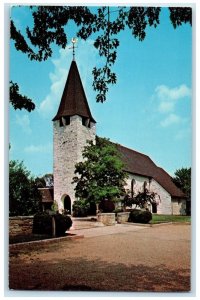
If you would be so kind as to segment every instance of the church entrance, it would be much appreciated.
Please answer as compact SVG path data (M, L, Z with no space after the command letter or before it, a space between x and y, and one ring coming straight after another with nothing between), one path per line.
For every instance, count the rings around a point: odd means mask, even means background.
M64 206L64 210L69 214L71 214L71 200L69 196L67 194L64 198L63 202Z

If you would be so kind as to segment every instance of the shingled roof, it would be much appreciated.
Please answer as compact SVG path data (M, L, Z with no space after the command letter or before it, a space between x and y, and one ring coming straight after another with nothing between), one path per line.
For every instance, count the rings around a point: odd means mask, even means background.
M135 174L152 178L156 180L172 197L177 198L182 198L186 197L184 193L178 188L176 186L173 182L169 174L161 168L156 165L148 156L134 150L130 149L118 144L116 144L118 150L120 154L125 166L124 170L129 173Z
M42 199L42 203L52 203L53 201L53 194L54 190L53 187L47 187L45 188L38 188L39 192L41 193Z
M83 117L89 118L92 122L96 122L92 116L83 87L77 66L75 61L72 61L69 72L68 77L66 82L61 100L58 111L56 115L53 119L53 121L60 119L62 117L68 116L79 115Z

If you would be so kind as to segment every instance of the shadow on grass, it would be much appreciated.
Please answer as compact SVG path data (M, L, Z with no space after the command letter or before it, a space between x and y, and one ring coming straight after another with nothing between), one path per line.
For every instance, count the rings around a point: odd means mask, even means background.
M24 261L21 255L10 262L9 279L9 285L10 289L19 290L59 291L105 291L150 292L183 292L190 291L190 269L177 269L175 270L168 268L164 265L159 265L152 267L141 264L140 265L132 264L129 266L121 263L117 264L109 263L105 261L97 260L90 260L78 257L72 260L68 257L59 257L53 260L44 260L37 258L37 251L30 256L29 261Z

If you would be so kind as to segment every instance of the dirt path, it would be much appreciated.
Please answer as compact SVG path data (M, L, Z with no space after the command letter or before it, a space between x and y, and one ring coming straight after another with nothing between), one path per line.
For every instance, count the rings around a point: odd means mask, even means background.
M143 228L127 231L116 232L110 227L111 234L107 234L95 236L90 235L84 238L47 245L43 248L36 246L31 251L24 249L10 251L10 257L9 280L10 289L21 290L39 290L104 291L163 291L167 292L190 291L190 225L165 225L156 227ZM103 228L95 228L95 230L100 232Z

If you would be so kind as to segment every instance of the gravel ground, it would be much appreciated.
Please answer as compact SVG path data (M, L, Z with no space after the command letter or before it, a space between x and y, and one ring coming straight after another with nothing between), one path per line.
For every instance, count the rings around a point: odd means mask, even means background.
M65 241L53 244L47 244L41 248L38 244L33 247L10 250L9 273L9 288L16 290L63 291L123 291L146 292L182 292L190 291L190 273L191 245L190 240L191 230L190 225L179 225L172 224L152 227L142 227L130 225L122 225L85 229L85 238Z

